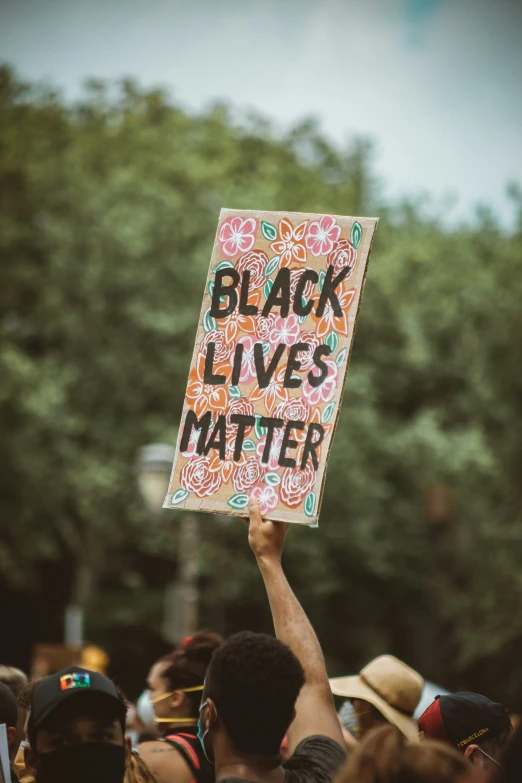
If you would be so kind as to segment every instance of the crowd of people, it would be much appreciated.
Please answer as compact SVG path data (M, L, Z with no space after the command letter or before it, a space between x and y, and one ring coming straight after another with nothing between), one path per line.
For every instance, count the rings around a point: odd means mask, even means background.
M28 683L24 673L10 667L0 667L0 730L4 723L10 769L2 772L5 782L34 783L135 783L331 783L508 783L522 779L522 736L503 706L481 695L467 692L437 696L417 722L414 717L424 686L423 678L406 664L387 654L369 663L358 675L329 680L318 638L284 575L281 560L288 525L262 520L256 500L250 500L249 542L263 579L273 619L275 636L243 631L224 640L212 632L200 631L150 668L146 688L133 711L114 682L98 672L77 665ZM334 694L346 700L338 713Z

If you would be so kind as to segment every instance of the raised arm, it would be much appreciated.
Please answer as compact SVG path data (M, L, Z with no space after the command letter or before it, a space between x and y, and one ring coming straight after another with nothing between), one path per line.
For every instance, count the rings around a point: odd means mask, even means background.
M251 497L249 505L249 544L255 555L267 592L277 638L287 645L300 661L305 673L305 682L296 705L296 716L288 733L289 748L291 753L302 740L313 735L328 736L344 746L340 725L336 712L319 641L304 611L292 591L281 567L281 557L289 524L268 521L262 519L257 501Z

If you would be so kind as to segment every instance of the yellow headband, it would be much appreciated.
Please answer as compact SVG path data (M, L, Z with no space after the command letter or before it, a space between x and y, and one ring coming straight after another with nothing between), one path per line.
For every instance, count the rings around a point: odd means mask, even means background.
M177 723L187 725L189 724L194 725L198 723L197 719L185 718L159 718L157 717L154 719L156 723Z
M205 686L201 685L200 686L196 686L184 689L177 689L173 691L162 694L158 696L151 700L152 704L157 703L171 696L179 690L185 693L195 692L198 691L202 691Z

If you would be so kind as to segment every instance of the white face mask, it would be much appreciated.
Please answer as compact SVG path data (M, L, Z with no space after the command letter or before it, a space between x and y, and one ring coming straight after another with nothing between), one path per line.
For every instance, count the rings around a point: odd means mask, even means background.
M139 697L136 704L136 709L138 717L143 726L152 733L156 734L157 732L156 716L153 704L150 695L149 691L144 691Z

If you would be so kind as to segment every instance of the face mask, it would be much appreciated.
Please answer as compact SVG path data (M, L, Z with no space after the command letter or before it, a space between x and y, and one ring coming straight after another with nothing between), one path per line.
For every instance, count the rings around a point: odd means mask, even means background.
M136 707L137 715L142 725L152 733L155 734L157 730L156 727L156 716L150 694L148 691L144 691L137 700Z
M204 755L206 759L209 764L213 764L213 760L209 756L206 749L205 744L205 738L208 733L210 729L202 730L201 721L201 712L204 707L209 703L206 701L201 704L199 711L199 717L197 725L197 736L202 748Z
M77 745L73 745L50 752L41 754L38 759L37 783L94 783L123 783L125 771L125 746L97 743L83 743Z

